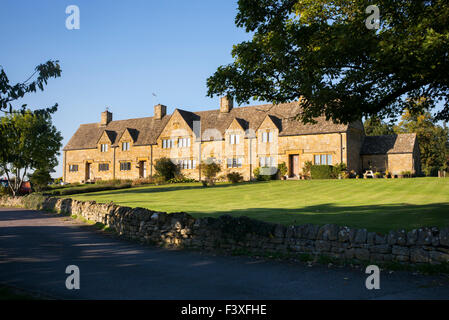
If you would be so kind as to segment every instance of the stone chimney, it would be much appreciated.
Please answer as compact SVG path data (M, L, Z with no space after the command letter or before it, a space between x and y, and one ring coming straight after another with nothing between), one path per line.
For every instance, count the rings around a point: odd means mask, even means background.
M225 96L220 98L220 112L223 113L229 113L233 107L233 98L228 95Z
M160 120L166 115L167 107L165 105L159 104L154 106L154 118L158 120Z
M105 125L109 124L112 120L112 113L108 111L108 109L105 110L107 111L102 112L101 115L101 122L100 124L105 126Z

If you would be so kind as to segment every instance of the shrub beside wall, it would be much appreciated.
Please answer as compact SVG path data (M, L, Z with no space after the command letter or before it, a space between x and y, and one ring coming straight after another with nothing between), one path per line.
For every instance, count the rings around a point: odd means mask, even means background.
M113 229L122 237L126 239L138 240L145 243L169 247L181 247L208 250L243 251L256 254L275 253L283 253L291 255L321 255L343 260L347 259L377 263L394 262L405 264L440 264L449 262L449 228L421 228L406 232L405 230L391 231L387 234L380 234L362 229L356 229L330 224L322 226L308 224L296 226L287 226L265 222L244 217L235 217L224 215L217 218L208 217L196 219L186 213L174 213L170 214L139 208L124 207L113 204L98 204L92 201L83 202L71 199L51 198L31 195L23 197L0 197L0 206L28 207L28 208L49 210L83 217L89 220L102 223Z
M334 174L333 167L330 165L312 165L310 169L312 179L330 179L334 178Z

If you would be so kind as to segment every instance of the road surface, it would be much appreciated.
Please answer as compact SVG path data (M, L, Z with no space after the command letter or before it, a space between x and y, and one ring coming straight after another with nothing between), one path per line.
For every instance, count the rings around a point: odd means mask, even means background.
M188 251L162 249L124 241L110 235L95 231L72 219L38 211L0 208L0 283L62 299L253 299L449 299L449 278L445 276L427 276L404 272L381 272L380 290L367 290L365 286L366 275L363 270L322 266L308 266L304 264L261 260L247 257L224 256ZM80 290L68 290L65 285L67 275L65 271L68 265L77 265L80 270Z

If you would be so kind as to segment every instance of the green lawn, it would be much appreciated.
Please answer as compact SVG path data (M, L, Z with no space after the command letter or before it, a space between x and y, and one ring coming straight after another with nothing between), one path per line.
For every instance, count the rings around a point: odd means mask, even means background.
M113 202L122 206L141 207L159 211L172 212L184 211L196 217L217 216L222 214L243 215L262 220L286 224L296 224L311 223L320 224L333 223L355 227L363 227L369 230L383 232L393 229L410 229L423 226L449 226L449 179L427 178L414 178L411 179L325 180L303 181L278 181L236 184L219 184L214 187L204 188L198 183L161 185L75 195L71 198L82 200L94 200L98 202Z

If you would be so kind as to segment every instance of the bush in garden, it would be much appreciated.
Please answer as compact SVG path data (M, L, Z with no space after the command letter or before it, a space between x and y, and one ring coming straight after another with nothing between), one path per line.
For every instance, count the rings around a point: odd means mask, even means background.
M203 162L201 165L201 170L202 174L205 178L207 184L210 185L214 185L217 174L221 171L221 169L220 165L214 162L206 163L208 162Z
M332 166L330 165L312 165L310 171L312 180L313 179L333 179L334 177L334 171Z
M175 177L179 171L179 167L170 160L170 159L163 157L164 158L157 159L155 163L154 168L156 172L156 175L162 178L166 181L168 181L171 179L175 178Z
M243 176L238 172L231 172L227 174L227 178L229 182L233 183L237 183L243 181Z

